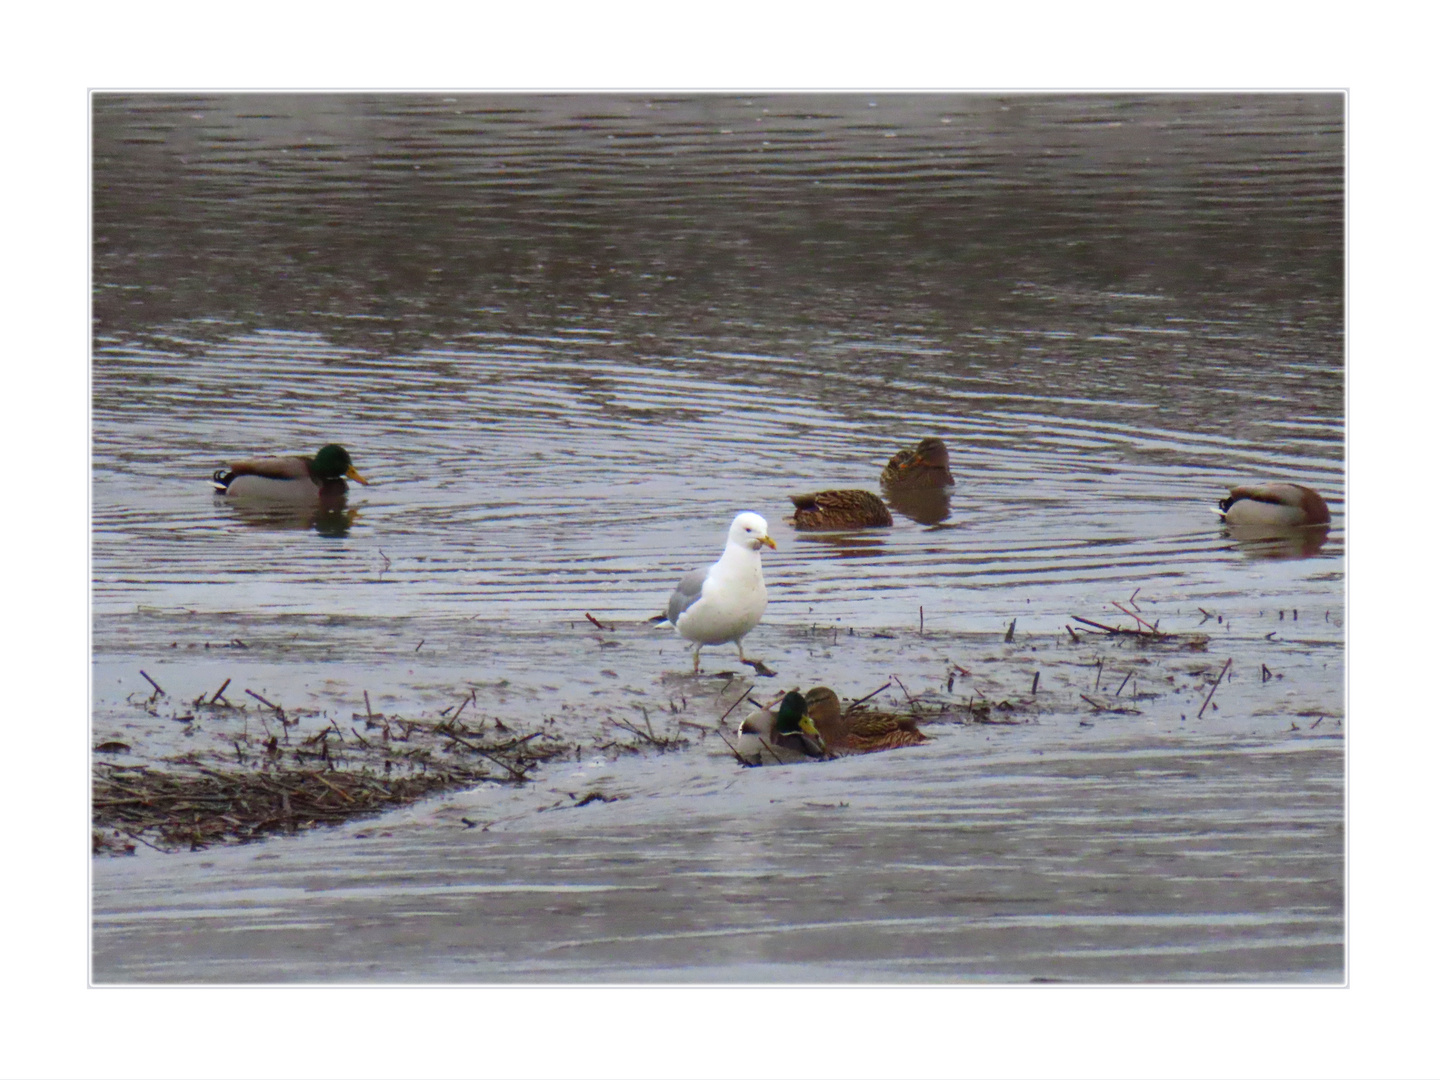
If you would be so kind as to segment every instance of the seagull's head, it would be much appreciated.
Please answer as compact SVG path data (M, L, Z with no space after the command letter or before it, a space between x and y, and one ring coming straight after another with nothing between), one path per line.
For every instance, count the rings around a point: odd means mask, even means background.
M746 512L738 515L731 525L728 536L728 542L756 552L764 545L773 549L777 546L768 534L768 525L764 518L754 512Z

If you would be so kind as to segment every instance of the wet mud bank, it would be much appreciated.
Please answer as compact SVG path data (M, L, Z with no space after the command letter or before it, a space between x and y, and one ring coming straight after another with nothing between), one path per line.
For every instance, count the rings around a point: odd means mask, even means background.
M1288 715L1333 734L1340 717L1318 705L1338 688L1334 675L1317 687L1315 671L1293 671L1284 643L1230 639L1223 663L1212 652L1212 636L1197 629L1161 630L1161 616L1129 607L1127 620L1073 616L1056 637L1017 633L1014 619L1001 636L907 629L774 628L766 634L772 661L694 675L656 669L676 640L647 624L607 624L597 619L540 629L439 622L411 628L421 644L403 660L377 644L367 624L326 628L323 647L307 646L299 631L260 622L251 626L165 625L176 639L158 652L98 662L93 795L94 851L130 855L138 844L168 852L346 821L449 789L482 783L525 784L547 760L678 751L703 743L733 754L738 720L791 687L833 683L842 698L928 725L1021 726L1076 712L1081 729L1130 718L1179 733L1225 729L1221 709ZM477 678L470 655L478 641L500 654L506 678ZM204 639L200 660L178 639L216 631L231 636L220 645Z

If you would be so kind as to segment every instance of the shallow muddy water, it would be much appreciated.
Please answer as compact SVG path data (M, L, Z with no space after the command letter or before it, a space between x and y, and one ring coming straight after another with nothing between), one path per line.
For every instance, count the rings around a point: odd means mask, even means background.
M1341 749L1334 737L1298 736L1287 742L1094 739L1056 750L1051 732L969 727L939 731L927 746L831 763L743 770L724 756L689 751L652 760L587 761L551 769L548 780L516 794L488 788L430 802L363 825L169 859L112 859L95 864L95 974L97 981L855 981L1336 981L1343 971ZM598 791L612 801L579 801Z
M506 837L532 828L570 862L657 845L666 871L729 865L740 891L642 904L593 868L566 879L610 943L568 954L570 900L515 915L515 933L452 966L423 933L382 942L373 961L280 962L240 918L229 937L198 934L273 886L267 850L305 851L311 873L358 881L384 837L370 825L231 850L95 863L96 979L874 978L1307 979L1341 977L1344 576L1343 102L1337 95L1213 96L99 96L94 100L93 737L126 741L132 764L226 752L229 724L176 722L185 702L227 680L320 718L376 709L428 717L475 691L476 710L600 743L610 717L647 714L712 726L740 694L824 682L857 697L896 674L911 694L1034 702L1023 728L954 725L924 751L740 775L712 735L656 759L596 754L646 796L586 806L583 831L542 812L558 765L489 832L454 825L432 800L406 820L403 861L461 897L485 883L560 881ZM1029 928L1012 908L961 933L938 899L894 902L895 890L945 891L911 864L966 866L968 837L904 833L893 822L917 801L968 814L1000 759L980 736L1091 762L1084 814L1040 813L1030 795L1071 786L1042 769L1003 793L1017 844L1052 834L1079 853L1043 864L1047 922ZM763 513L780 547L764 556L771 607L745 645L780 674L755 680L728 649L706 649L701 680L674 632L646 625L683 572L714 560L739 509ZM785 899L772 865L829 882L847 844L876 836L857 919L885 927L871 956L796 949L709 939L705 919L736 929L756 897ZM798 535L785 522L791 492L877 485L887 457L927 433L945 438L958 484L940 509L861 536ZM210 471L253 452L311 451L342 441L371 482L328 519L249 513L209 494ZM1230 483L1289 478L1321 490L1335 518L1324 542L1279 549L1230 539L1211 509ZM1188 842L1196 797L1216 834L1218 875L1145 875L1141 856L1099 854L1080 839L1091 816L1119 812L1118 846ZM798 829L726 839L722 822L760 806L725 802L731 784L832 804L884 776L886 799ZM1145 655L1120 642L1068 636L1075 615L1111 623L1135 590L1140 612L1166 630L1209 635L1194 654ZM376 884L363 906L321 907L307 946L418 902ZM1206 780L1172 789L1145 779L1149 755L1177 755ZM1078 695L1116 689L1110 668L1142 711L1102 718ZM961 875L979 896L1005 878L996 848ZM1277 825L1292 781L1315 807L1302 828ZM821 896L795 894L795 924L829 923ZM662 946L645 937L644 919L679 921ZM1235 663L1201 719L1195 715L1226 658ZM769 852L771 871L746 862L749 843ZM474 860L497 868L492 880L455 869ZM167 690L153 702L141 668Z

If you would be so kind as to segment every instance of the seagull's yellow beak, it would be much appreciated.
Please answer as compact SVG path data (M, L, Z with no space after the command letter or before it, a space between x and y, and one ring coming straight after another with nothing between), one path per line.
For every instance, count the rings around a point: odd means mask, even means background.
M346 472L346 478L353 480L363 485L368 485L369 482L358 472L356 468L352 465Z
M767 535L758 538L757 543L767 545L772 549L776 549L776 543Z

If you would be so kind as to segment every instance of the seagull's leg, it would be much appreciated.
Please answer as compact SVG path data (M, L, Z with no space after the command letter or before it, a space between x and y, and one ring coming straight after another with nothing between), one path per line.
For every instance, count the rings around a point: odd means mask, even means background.
M742 663L747 662L743 652L742 640L738 639L735 642Z
M694 655L693 673L698 674L699 669L701 644L697 644L695 648Z

